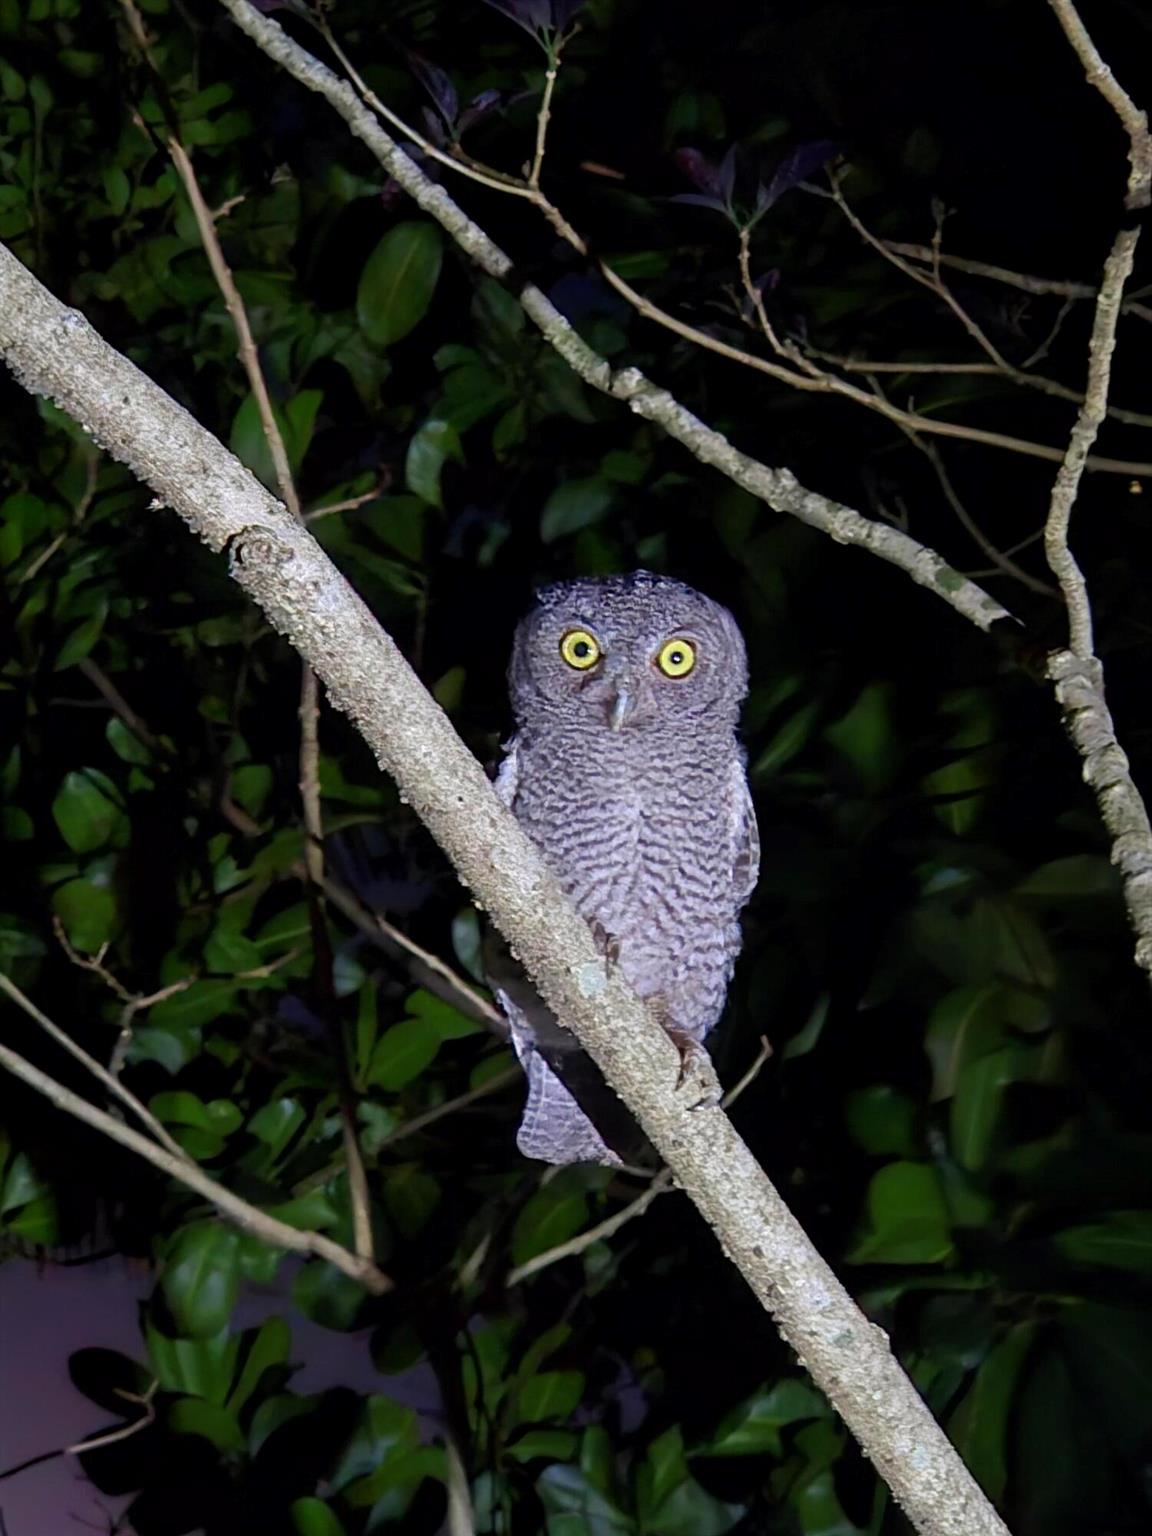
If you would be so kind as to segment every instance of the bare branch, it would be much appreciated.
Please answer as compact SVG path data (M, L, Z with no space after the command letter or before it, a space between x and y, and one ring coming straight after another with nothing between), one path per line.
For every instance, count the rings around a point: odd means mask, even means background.
M905 275L937 296L954 314L990 360L988 368L1016 384L1079 405L1084 397L1075 390L1053 379L1032 373L1009 362L943 281L939 272L944 254L938 249L941 232L939 224L933 245L927 249L932 271L924 272L903 259L896 244L883 241L872 233L844 198L838 180L834 178L832 197L846 219L863 240ZM1152 427L1152 415L1105 404L1106 414L1129 425ZM1045 455L1057 461L1062 457L1061 450L1052 449ZM1087 461L1087 467L1103 468L1103 461L1093 458ZM1039 350L1041 354L1050 343L1050 337Z
M1152 141L1146 112L1139 108L1117 80L1101 56L1071 0L1050 0L1051 5L1069 42L1083 65L1089 82L1113 108L1129 138L1130 171L1125 205L1131 209L1146 208L1152 200Z
M117 1077L75 1042L70 1035L39 1009L8 976L0 971L0 989L91 1074L143 1124L172 1157L189 1166L192 1161L163 1125Z
M383 1294L393 1287L391 1280L371 1262L361 1258L321 1234L294 1228L232 1194L181 1153L176 1156L75 1094L6 1046L0 1043L0 1065L59 1108L128 1149L211 1203L227 1219L273 1246L326 1259L373 1294Z
M504 1281L508 1287L518 1284L547 1267L566 1258L577 1256L596 1242L608 1239L630 1221L643 1214L656 1198L674 1188L673 1175L666 1167L652 1181L644 1191L620 1211L570 1239L537 1255L511 1270Z
M319 684L306 662L301 671L299 708L300 734L298 761L304 840L304 854L314 954L314 967L339 1084L340 1112L356 1253L370 1261L374 1253L367 1177L356 1131L356 1098L347 1061L347 1048L337 1012L332 975L332 956L321 892L324 871L323 830L319 772ZM304 518L282 433L276 419L245 306L224 256L212 216L203 196L190 159L175 133L168 139L168 148L191 205L201 241L239 340L239 355L255 400L281 496L291 515L303 526ZM147 54L146 34L133 0L121 0L134 23L134 32Z
M526 281L513 287L523 308L553 347L587 384L626 403L634 412L658 423L668 434L684 444L699 461L716 468L778 512L787 513L822 530L838 542L865 549L900 568L982 629L1008 614L1001 604L951 567L942 558L901 531L873 521L800 485L788 470L771 468L742 453L633 367L617 370L588 346L536 285ZM358 99L355 91L244 0L220 0L236 22L271 59L309 89L323 95L416 203L437 221L484 272L506 284L514 284L513 263L504 251L405 155ZM1042 449L1042 457L1059 451Z
M426 950L381 915L364 907L351 892L327 875L323 885L326 896L366 937L390 954L399 954L408 961L414 980L467 1015L483 1023L501 1038L507 1038L508 1028L504 1015L480 992L431 951Z
M1152 976L1152 832L1146 807L1130 773L1127 757L1119 745L1106 698L1103 665L1094 653L1093 616L1086 582L1069 544L1069 526L1086 459L1106 411L1112 361L1125 286L1133 270L1139 227L1121 227L1106 261L1095 306L1085 397L1052 491L1045 529L1045 552L1065 599L1069 617L1069 648L1050 655L1049 670L1068 731L1084 762L1084 778L1094 792L1112 842L1112 861L1120 870L1126 906L1137 937L1136 963ZM1152 145L1145 112L1140 111L1110 74L1070 0L1049 0L1069 41L1084 64L1088 79L1112 105L1130 138L1130 168L1126 205L1130 209L1146 208L1152 200Z

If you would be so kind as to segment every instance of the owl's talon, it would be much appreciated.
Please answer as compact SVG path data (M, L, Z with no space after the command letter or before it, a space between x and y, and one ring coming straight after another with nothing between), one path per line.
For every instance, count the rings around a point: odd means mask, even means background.
M666 1032L680 1053L680 1067L676 1084L676 1092L693 1091L697 1097L687 1106L692 1110L714 1107L721 1100L721 1088L709 1054L703 1044L688 1032L664 1025Z
M606 972L610 977L618 966L620 955L620 940L608 932L598 919L593 918L589 924L594 942L604 956Z

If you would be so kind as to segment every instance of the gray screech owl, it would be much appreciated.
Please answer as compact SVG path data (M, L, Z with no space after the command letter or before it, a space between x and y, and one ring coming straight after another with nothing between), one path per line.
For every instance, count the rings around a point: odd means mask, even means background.
M516 727L495 788L559 877L580 913L604 940L607 955L685 1053L693 1051L719 1018L741 939L738 916L755 885L759 861L758 831L735 727L747 684L746 648L729 611L679 581L640 571L625 576L565 582L546 587L517 629L508 677ZM493 981L530 1088L517 1142L522 1154L552 1163L620 1162L564 1085L565 1063L587 1060L522 977L518 982L494 972Z

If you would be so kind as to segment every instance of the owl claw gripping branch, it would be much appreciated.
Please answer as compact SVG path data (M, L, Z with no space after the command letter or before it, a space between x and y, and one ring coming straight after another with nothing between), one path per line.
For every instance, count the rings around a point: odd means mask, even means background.
M704 1036L718 1022L740 943L739 914L756 882L759 860L757 827L735 727L748 682L744 643L731 613L685 584L641 571L626 576L572 581L546 587L517 630L509 675L516 730L496 780L497 790L557 873L580 912L604 941L605 956L655 1012L682 1054L681 1082L697 1078ZM491 976L530 1088L517 1142L523 1154L553 1163L622 1160L578 1104L592 1105L578 1047L523 980L502 967Z

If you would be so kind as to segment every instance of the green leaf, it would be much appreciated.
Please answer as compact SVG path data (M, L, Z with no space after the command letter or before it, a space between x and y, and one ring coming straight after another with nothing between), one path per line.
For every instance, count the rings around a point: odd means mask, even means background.
M637 1503L641 1529L656 1536L724 1536L744 1513L744 1506L724 1503L707 1492L689 1474L680 1428L674 1427L654 1441L637 1475Z
M518 1266L571 1237L586 1224L588 1211L586 1190L561 1174L531 1196L518 1215L512 1234L512 1260Z
M767 1453L777 1455L781 1453L780 1428L794 1422L826 1417L828 1410L825 1400L812 1388L798 1379L788 1378L746 1400L723 1419L712 1439L696 1449L692 1454L710 1456L737 1456Z
M824 737L850 765L865 788L875 794L890 782L895 764L895 739L891 708L891 688L886 684L871 684L862 691L854 704L841 718L825 728Z
M432 223L411 221L399 224L383 237L368 259L361 275L356 302L357 318L366 336L378 346L387 347L407 335L427 313L439 276L442 258L442 239L438 227Z
M54 662L54 671L61 671L75 664L89 654L103 630L108 610L107 598L100 598L92 611L63 641Z
M206 1107L198 1095L182 1090L165 1092L155 1095L149 1102L150 1111L165 1124L184 1124L206 1130L213 1130L213 1123Z
M546 1526L547 1536L630 1536L638 1530L635 1522L589 1481L582 1469L572 1466L553 1466L546 1469L537 1481L536 1488L548 1517Z
M113 892L105 886L83 879L73 879L53 891L52 902L53 911L59 919L72 946L81 953L94 954L114 936L118 921L117 907Z
M230 446L239 459L277 496L281 494L273 457L264 429L258 402L252 393L245 397L236 413L230 435ZM311 442L317 413L323 398L322 391L302 390L282 407L273 403L272 414L283 442L290 469L294 476L299 470Z
M294 1528L299 1536L345 1536L345 1528L330 1507L312 1495L295 1499L290 1508Z
M573 1431L557 1429L531 1428L505 1445L505 1454L523 1463L537 1458L543 1458L553 1462L569 1462L576 1452L577 1438Z
M953 1252L948 1211L938 1176L929 1164L899 1160L879 1170L870 1183L868 1194L869 1231L848 1258L855 1263L943 1263Z
M166 1415L167 1426L174 1434L193 1434L206 1439L221 1452L239 1454L246 1450L246 1441L234 1414L224 1407L201 1399L188 1397L172 1403Z
M1009 1046L967 1064L961 1072L951 1106L950 1123L950 1138L953 1154L962 1167L974 1172L984 1166L991 1150L1000 1113L1003 1088L1015 1080L1019 1063L1019 1053Z
M1014 895L1042 904L1062 905L1067 901L1080 899L1115 898L1121 889L1117 872L1106 858L1086 854L1066 857L1041 865L1014 888Z
M412 1237L423 1227L440 1203L441 1191L439 1181L416 1164L406 1163L390 1171L385 1180L383 1192L385 1203L403 1237Z
M203 1338L172 1338L162 1333L151 1323L145 1329L148 1352L156 1378L165 1391L190 1394L220 1405L225 1402L233 1380L239 1343L225 1328L215 1335Z
M111 715L105 729L105 737L111 747L122 760L131 764L144 765L152 760L152 752L128 728L118 716Z
M107 844L124 819L115 787L108 777L93 768L68 773L53 801L52 813L60 832L71 849L78 853L89 853Z
M210 1220L187 1225L177 1236L168 1254L161 1281L166 1300L179 1326L194 1339L214 1335L227 1327L239 1286L239 1236L235 1229Z
M598 522L605 516L613 502L615 490L609 482L595 477L565 481L552 492L541 513L540 537L546 544Z
M972 1385L952 1416L949 1426L950 1435L971 1471L990 1498L997 1503L1001 1501L1007 1482L1009 1446L1008 1439L1011 1416L1021 1372L1035 1338L1035 1325L1029 1322L1015 1325L988 1354L980 1365Z
M386 1031L373 1050L366 1076L367 1083L395 1092L418 1077L436 1056L440 1045L440 1035L425 1020L414 1018L401 1021Z
M782 725L766 748L757 757L750 770L752 777L758 779L776 774L805 747L813 734L818 720L821 707L819 701L811 701L800 708Z
M355 1329L365 1303L366 1294L358 1283L322 1260L314 1260L303 1267L296 1275L292 1288L293 1299L304 1314L324 1327L343 1332Z
M523 1422L538 1422L553 1419L566 1419L578 1406L583 1392L585 1379L582 1372L571 1370L539 1372L520 1387L516 1400L519 1420Z
M865 1151L875 1155L914 1156L918 1150L916 1105L909 1097L889 1085L880 1084L853 1091L846 1097L844 1109L849 1134Z
M982 986L964 986L949 992L932 1009L925 1035L925 1047L933 1068L932 1100L936 1102L952 1097L965 1067L998 1049L1004 1041L1002 996L1003 990L998 984Z
M408 997L406 1007L409 1015L422 1021L437 1034L441 1042L484 1033L484 1026L446 1001L420 988Z
M433 418L427 421L413 434L408 447L405 466L405 479L408 490L425 502L442 509L441 476L445 462L449 459L457 463L464 463L463 451L456 428L447 421Z
M285 1096L268 1102L250 1117L247 1128L249 1132L268 1147L274 1159L279 1157L306 1119L306 1112L296 1098Z
M1144 1274L1152 1274L1152 1212L1141 1210L1123 1210L1109 1213L1102 1221L1066 1229L1055 1236L1055 1245L1063 1255L1077 1264L1114 1269Z

